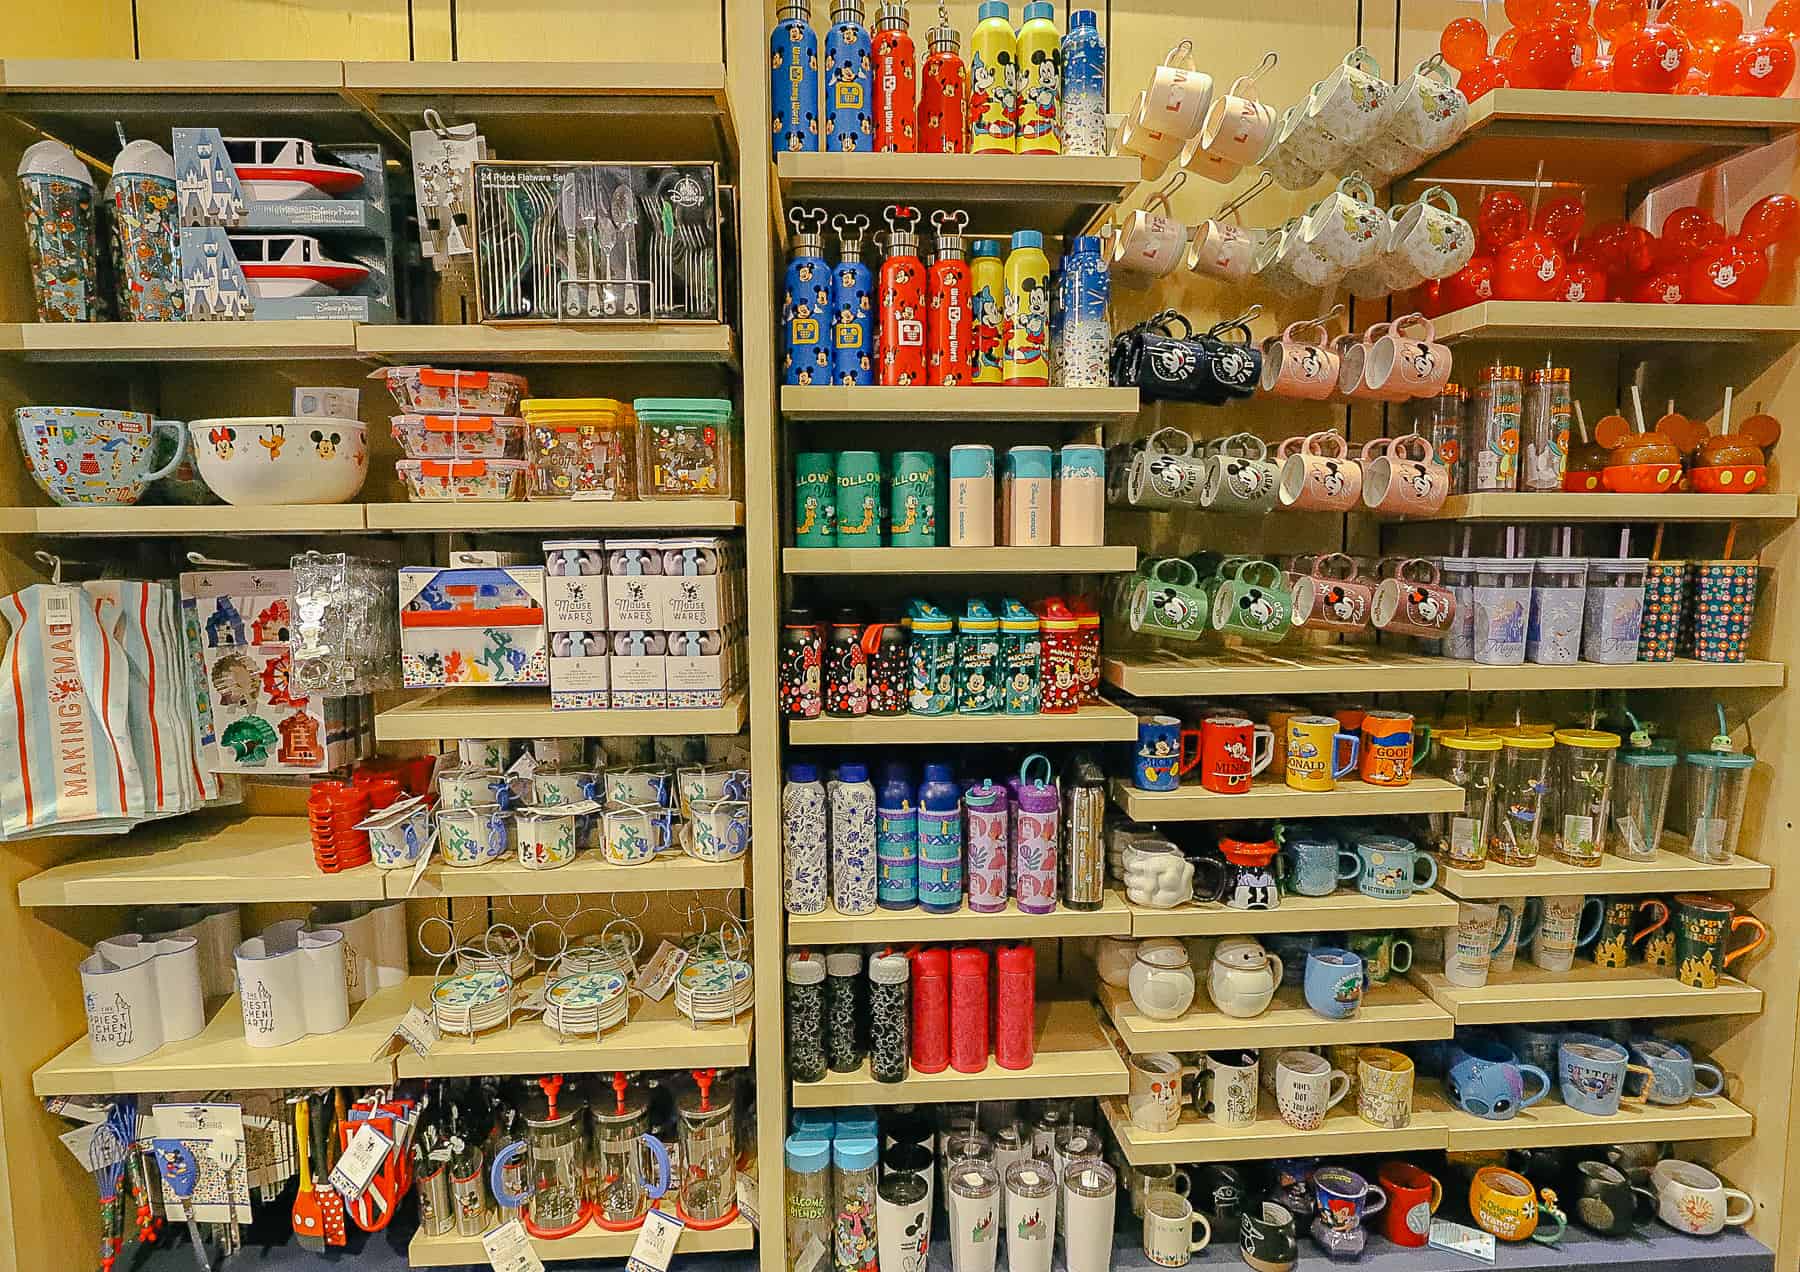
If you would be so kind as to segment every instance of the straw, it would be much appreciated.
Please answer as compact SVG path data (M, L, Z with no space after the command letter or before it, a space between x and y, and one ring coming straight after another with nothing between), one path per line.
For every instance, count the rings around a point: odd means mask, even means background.
M1537 165L1533 181L1533 189L1529 212L1530 222L1535 225L1543 185L1545 166L1545 161L1540 159Z
M1665 523L1658 522L1655 529L1651 554L1651 560L1659 560L1664 536Z
M1633 407L1637 422L1638 432L1648 432L1645 419L1640 388L1635 382L1630 389Z
M1623 560L1629 558L1629 539L1630 531L1629 527L1622 527L1620 533L1620 538L1619 559Z
M1731 430L1731 420L1734 388L1728 385L1724 391L1724 397L1720 432L1721 436L1729 435Z
M1734 520L1728 523L1728 529L1722 554L1723 559L1729 560L1733 558L1734 548L1739 526L1738 522Z
M1584 445L1588 444L1590 439L1581 403L1577 399L1573 404L1578 429L1581 440Z

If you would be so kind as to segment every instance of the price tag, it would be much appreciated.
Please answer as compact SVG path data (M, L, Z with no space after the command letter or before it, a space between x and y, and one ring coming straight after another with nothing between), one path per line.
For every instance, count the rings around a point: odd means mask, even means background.
M647 997L659 1002L666 997L689 957L687 951L664 940L648 963L638 971L635 987Z
M73 627L76 590L68 588L52 588L44 593L42 614L44 624L51 633L67 633Z
M520 1221L516 1218L482 1235L482 1241L490 1266L497 1272L543 1272L544 1264L533 1247Z
M421 1057L427 1056L435 1043L439 1041L441 1036L434 1019L425 1009L413 1004L404 1015L395 1030L383 1044L382 1051L397 1037L403 1041Z
M1571 846L1590 844L1594 841L1594 819L1590 816L1565 814L1562 820L1563 841Z
M410 874L405 894L408 897L412 896L434 854L437 833L434 829L421 852L418 860Z
M1454 816L1451 821L1450 831L1451 857L1460 860L1473 860L1476 855L1476 835L1478 824L1477 819L1461 816Z
M627 1272L666 1272L672 1260L681 1236L686 1230L685 1224L668 1212L653 1209L647 1212L636 1243L627 1263Z
M826 1261L830 1253L823 1241L815 1234L809 1238L807 1243L797 1257L794 1267L794 1272L816 1272Z
M735 1180L735 1187L739 1210L752 1226L760 1232L760 1220L758 1208L758 1185L756 1177L747 1173L738 1173Z
M1431 1247L1465 1255L1491 1264L1496 1260L1496 1241L1493 1234L1450 1221L1433 1219L1429 1230L1428 1243Z
M393 1147L393 1141L372 1123L365 1121L359 1127L330 1173L329 1180L332 1187L347 1201L354 1201L362 1197L374 1175L378 1171Z

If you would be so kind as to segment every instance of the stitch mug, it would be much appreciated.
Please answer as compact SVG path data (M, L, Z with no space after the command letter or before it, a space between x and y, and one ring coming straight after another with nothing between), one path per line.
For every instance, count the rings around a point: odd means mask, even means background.
M1279 485L1279 469L1267 459L1267 445L1252 433L1239 433L1211 442L1204 463L1199 503L1202 509L1212 512L1246 515L1261 515L1273 509Z
M1285 780L1291 788L1304 791L1329 791L1335 789L1336 781L1355 770L1361 744L1358 735L1339 731L1338 720L1329 716L1295 715L1288 722Z
M1293 624L1293 602L1282 571L1272 562L1258 559L1242 563L1220 578L1212 600L1212 626L1222 634L1233 635L1261 643L1274 643L1286 636Z
M1371 617L1375 627L1384 632L1430 639L1442 639L1452 624L1456 603L1449 590L1439 585L1437 566L1420 558L1408 558L1395 563L1393 576L1382 579L1376 586L1371 606Z
M1198 573L1192 564L1180 558L1166 558L1155 563L1148 575L1139 579L1134 587L1130 602L1129 621L1132 631L1183 640L1196 640L1208 630L1208 620L1214 601L1200 585Z
M1559 1086L1563 1103L1578 1112L1598 1116L1610 1116L1617 1113L1622 1101L1643 1104L1647 1096L1641 1091L1634 1096L1626 1094L1627 1075L1631 1074L1647 1083L1652 1077L1652 1069L1632 1061L1626 1047L1607 1038L1592 1034L1572 1033L1564 1036L1558 1048Z
M1418 433L1409 433L1393 439L1377 438L1364 445L1361 453L1363 478L1362 497L1365 507L1375 512L1392 516L1422 516L1438 511L1447 496L1449 481L1448 469L1437 459L1432 444Z
M1138 509L1159 510L1198 506L1203 472L1202 459L1194 454L1195 440L1181 429L1166 426L1155 431L1132 456L1125 480L1125 495L1129 504Z
M1281 466L1278 493L1282 506L1311 511L1348 511L1360 505L1363 480L1361 464L1348 456L1348 445L1343 436L1333 429L1284 440L1276 450ZM1329 392L1335 387L1337 354L1330 353L1334 372ZM1269 355L1265 353L1265 369L1269 364Z
M1329 345L1329 334L1325 321L1303 320L1290 325L1279 335L1263 341L1263 361L1260 384L1261 391L1282 397L1306 400L1325 400L1335 391L1338 372L1338 357ZM1318 341L1302 341L1296 334L1303 331L1317 334ZM1284 443L1277 455L1286 457L1288 444Z
M1492 1121L1509 1120L1521 1110L1543 1099L1549 1092L1553 1082L1544 1070L1534 1065L1521 1063L1510 1048L1495 1040L1478 1036L1452 1043L1448 1055L1446 1090L1452 1102L1465 1112ZM1528 1077L1537 1083L1536 1090L1528 1092L1526 1086Z
M1721 1094L1726 1086L1725 1072L1715 1063L1695 1060L1688 1048L1678 1043L1654 1037L1641 1037L1633 1040L1628 1047L1632 1061L1647 1068L1650 1075L1643 1088L1643 1094L1650 1103L1669 1106L1680 1105L1695 1097L1708 1098ZM1703 1077L1706 1085L1700 1086Z
M1293 587L1295 615L1299 625L1310 629L1353 633L1367 631L1370 622L1374 592L1373 586L1359 576L1357 563L1345 554L1333 553L1319 557L1308 573L1297 576Z

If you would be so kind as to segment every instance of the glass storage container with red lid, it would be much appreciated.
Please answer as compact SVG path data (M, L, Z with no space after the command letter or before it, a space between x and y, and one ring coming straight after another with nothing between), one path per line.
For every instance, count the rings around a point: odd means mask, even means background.
M396 471L407 484L410 500L420 502L449 501L488 502L513 501L522 498L526 461L513 459L403 459L396 461Z
M641 459L638 423L632 407L610 398L526 399L520 407L525 423L525 445L528 464L527 497L532 500L566 499L611 501L636 500Z
M402 412L509 416L528 389L526 378L512 373L445 369L422 366L386 367L372 373L369 378L383 380Z
M392 435L408 459L486 458L518 459L524 452L525 424L520 417L506 416L406 413L391 417Z
M633 403L644 444L642 496L648 499L683 498L732 498L736 492L736 425L729 399L688 397L638 398Z

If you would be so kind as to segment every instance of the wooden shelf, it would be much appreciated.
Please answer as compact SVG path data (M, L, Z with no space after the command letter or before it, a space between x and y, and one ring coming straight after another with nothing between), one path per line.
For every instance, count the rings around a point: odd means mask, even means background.
M544 1262L580 1260L613 1259L623 1261L633 1252L640 1231L609 1232L592 1223L570 1236L551 1240L529 1237L530 1245ZM406 1247L406 1262L411 1268L481 1266L488 1261L480 1236L461 1236L453 1231L438 1237L416 1232ZM711 1229L686 1228L679 1237L681 1254L747 1250L754 1248L756 1229L742 1215L727 1225Z
M985 1099L1046 1098L1125 1094L1130 1080L1123 1060L1101 1031L1092 1003L1053 999L1037 1003L1034 1062L1023 1070L1002 1069L991 1056L982 1072L964 1073L951 1069L935 1074L912 1072L901 1082L883 1083L871 1078L867 1061L853 1072L831 1072L819 1083L790 1083L793 1108L929 1103Z
M783 571L790 575L985 575L989 574L1062 575L1129 572L1137 566L1135 545L1086 547L971 547L785 548L782 555Z
M1684 688L1707 689L1769 687L1778 688L1785 684L1785 663L1753 659L1736 663L1715 663L1683 658L1672 661L1605 664L1588 662L1560 665L1493 666L1469 664L1469 688L1476 690L1543 691L1599 689L1665 689Z
M1437 512L1408 521L1450 521L1522 522L1533 521L1582 522L1688 522L1772 519L1792 520L1796 517L1797 497L1793 494L1777 493L1714 495L1689 492L1668 494L1620 494L1604 492L1488 492L1448 497Z
M485 364L552 363L710 363L736 365L735 339L731 327L716 323L665 323L657 324L616 324L595 328L548 325L494 326L475 324L423 325L395 324L364 324L356 329L356 347L361 354L382 361L401 364L422 360Z
M1590 186L1638 186L1658 182L1767 144L1800 127L1800 100L1537 90L1503 88L1485 95L1470 106L1467 130L1453 146L1426 161L1405 179L1419 181L1454 179L1499 181L1532 179L1540 163L1551 180L1578 180Z
M1157 792L1139 790L1126 778L1111 778L1112 801L1132 818L1144 822L1215 820L1280 817L1373 816L1462 810L1464 799L1462 790L1444 779L1417 775L1404 787L1375 787L1357 780L1341 779L1333 792L1298 791L1280 780L1258 780L1249 792L1233 795L1210 792L1194 782L1175 791Z
M1103 673L1104 681L1129 693L1147 697L1386 692L1440 692L1468 688L1468 663L1379 646L1344 645L1284 646L1271 650L1241 648L1193 659L1157 650L1105 657Z
M1682 853L1662 847L1653 861L1639 861L1607 854L1596 867L1576 867L1544 855L1532 868L1521 868L1489 863L1477 870L1441 865L1439 887L1450 895L1470 900L1535 896L1568 896L1623 893L1640 894L1685 891L1755 890L1770 886L1771 866L1738 855L1722 864L1700 862ZM1665 843L1675 838L1665 832Z
M1060 906L1050 914L1030 914L1019 911L1016 901L1009 901L1004 911L983 914L964 907L950 914L928 913L920 909L882 910L863 916L844 916L831 909L817 915L788 915L787 940L790 947L846 942L869 944L901 944L919 941L982 940L1026 940L1046 938L1131 934L1132 924L1130 909L1120 893L1109 889L1100 910L1086 911Z
M100 905L191 904L381 900L386 896L386 873L368 865L333 874L322 873L313 861L308 822L302 816L254 816L232 819L210 816L155 823L105 841L105 846L24 879L18 885L19 903L29 907Z
M552 531L617 530L731 529L744 525L745 509L742 501L721 499L501 502L496 503L430 502L380 503L366 505L368 530L410 533L502 533Z
M1718 987L1704 990L1681 984L1670 971L1637 966L1607 970L1579 957L1571 972L1550 973L1520 960L1511 973L1493 976L1485 987L1469 988L1450 985L1442 972L1416 967L1406 975L1440 1007L1452 1014L1458 1026L1508 1023L1753 1014L1761 1010L1763 992L1733 977L1723 977Z
M34 533L47 536L78 535L135 538L181 536L360 534L365 529L364 504L336 504L239 507L224 504L199 506L93 506L18 508L30 521L20 518L18 533Z
M633 995L630 1019L597 1038L560 1038L535 1017L515 1016L511 1025L477 1037L444 1036L425 1057L405 1048L396 1061L397 1077L467 1077L493 1075L705 1067L735 1068L749 1064L752 1024L749 1010L733 1021L693 1025L677 1011L672 994L659 1003ZM427 1004L433 976L411 976L405 988L409 1003ZM522 999L541 982L535 978L520 987Z
M1341 887L1337 893L1322 897L1283 894L1279 905L1272 910L1248 911L1214 902L1186 905L1171 909L1154 909L1125 902L1133 937L1190 936L1397 929L1451 926L1457 922L1457 902L1437 891L1422 891L1402 899L1375 899Z
M1109 702L1082 707L1076 713L1025 715L868 716L848 718L821 716L811 720L789 720L789 742L794 745L864 744L871 745L925 744L1095 742L1130 741L1137 736L1137 716Z
M891 203L967 207L971 215L970 235L1004 237L1026 224L1050 232L1078 233L1097 211L1124 198L1141 180L1141 166L1135 157L1106 157L812 152L778 154L776 161L781 207L813 202L868 213L873 226L882 226L881 209Z
M36 362L122 363L139 362L356 360L356 323L348 320L293 320L234 322L125 322L0 324L0 357L17 357Z
M1800 307L1785 305L1674 305L1614 302L1585 303L1514 301L1487 301L1433 319L1437 340L1449 344L1468 341L1537 340L1571 341L1639 346L1645 345L1790 342L1800 335Z
M373 1084L392 1082L393 1064L385 1044L416 994L409 984L380 992L352 1008L348 1026L333 1034L306 1037L282 1047L253 1048L245 1042L241 1009L235 996L211 1006L212 1014L202 1032L190 1039L169 1043L143 1059L125 1065L94 1062L86 1036L80 1037L33 1074L33 1090L38 1096Z
M1120 424L1134 421L1140 409L1137 388L1069 388L1020 386L966 385L953 387L913 386L782 386L780 400L782 414L791 420L854 421L908 419L974 421L1035 421Z
M1748 1111L1721 1097L1697 1098L1679 1106L1623 1102L1615 1115L1601 1116L1579 1112L1563 1104L1555 1090L1543 1100L1517 1112L1511 1119L1494 1121L1456 1109L1436 1082L1421 1082L1415 1090L1415 1120L1422 1116L1441 1121L1448 1133L1447 1149L1459 1151L1737 1138L1752 1135L1754 1119Z
M471 868L450 868L439 862L428 867L412 897L450 897L536 896L677 891L708 891L741 889L749 885L749 857L714 863L675 853L663 854L639 865L621 866L605 862L596 850L584 850L568 865L552 869L529 869L518 864L516 858ZM410 870L386 872L389 898L405 898Z
M1300 987L1282 987L1265 1013L1250 1019L1228 1016L1212 1006L1204 985L1205 968L1196 969L1201 981L1193 1006L1183 1017L1158 1021L1139 1012L1127 991L1102 983L1099 988L1099 998L1129 1051L1134 1054L1150 1051L1197 1051L1224 1047L1273 1048L1351 1043L1371 1043L1449 1038L1453 1032L1452 1017L1415 986L1400 978L1370 990L1356 1016L1343 1020L1329 1020L1310 1009Z
M747 696L741 689L718 708L643 710L622 709L557 711L550 708L547 689L459 688L431 691L377 713L374 727L378 741L430 741L459 738L652 736L690 734L734 734L742 730L747 716Z
M1354 1099L1347 1099L1327 1114L1322 1124L1310 1131L1299 1131L1282 1120L1272 1099L1264 1092L1257 1120L1248 1126L1222 1126L1198 1114L1191 1101L1185 1102L1181 1122L1170 1132L1150 1132L1132 1125L1125 1100L1105 1098L1099 1103L1127 1161L1134 1166L1275 1159L1288 1156L1347 1156L1365 1153L1389 1153L1446 1148L1449 1139L1443 1115L1416 1109L1407 1128L1380 1128L1362 1119L1354 1109Z

